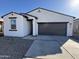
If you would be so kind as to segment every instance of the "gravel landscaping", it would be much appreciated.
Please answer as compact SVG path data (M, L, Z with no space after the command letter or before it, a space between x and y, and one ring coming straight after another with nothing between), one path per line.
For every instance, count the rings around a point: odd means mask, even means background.
M6 37L7 38L0 37L0 59L22 59L25 54L26 53L33 42L33 40L26 39L18 38Z

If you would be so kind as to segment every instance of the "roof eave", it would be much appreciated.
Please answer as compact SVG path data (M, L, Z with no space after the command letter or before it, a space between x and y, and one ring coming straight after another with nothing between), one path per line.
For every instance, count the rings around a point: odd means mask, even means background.
M22 16L26 18L29 18L27 16L23 15L20 14L12 11L13 12L10 12L0 17L2 18L8 15L9 14L14 13Z
M77 17L72 16L62 13L50 10L43 8L39 7L37 8L32 10L26 13L29 13L38 9L42 9L45 10L56 13L66 16L75 18Z

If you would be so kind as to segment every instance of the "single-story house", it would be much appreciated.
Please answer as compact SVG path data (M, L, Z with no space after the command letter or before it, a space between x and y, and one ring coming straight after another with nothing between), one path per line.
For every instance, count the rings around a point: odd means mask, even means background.
M75 17L61 13L54 11L49 10L42 8L37 8L29 12L25 13L21 13L11 12L4 15L2 17L4 20L4 36L11 36L22 37L27 35L31 35L35 36L40 35L57 35L68 36L72 36L73 34L73 21L75 18Z

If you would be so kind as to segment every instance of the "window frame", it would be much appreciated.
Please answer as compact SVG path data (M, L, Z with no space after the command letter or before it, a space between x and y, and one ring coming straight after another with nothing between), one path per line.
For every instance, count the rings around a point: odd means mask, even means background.
M10 30L8 31L17 31L16 22L16 17L9 17L10 21ZM14 22L14 24L11 23ZM14 26L14 27L13 28L13 26Z

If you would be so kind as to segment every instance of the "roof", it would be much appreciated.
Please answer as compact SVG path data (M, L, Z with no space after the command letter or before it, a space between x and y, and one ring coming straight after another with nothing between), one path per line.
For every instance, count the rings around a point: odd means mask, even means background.
M13 12L13 11L6 14L2 16L2 18L7 15L11 13L14 13L22 16L26 18L28 18L29 15L30 16L36 18L34 19L39 19L37 17L29 14L27 14L38 9L41 9L46 10L52 12L59 14L70 17L76 18L76 17L65 14L54 11L42 8L39 7L39 8L34 9L26 13L21 13ZM27 15L28 15L28 16L27 16Z
M37 19L37 17L26 13L18 13L21 15L25 15L26 16L27 15L33 17Z
M79 22L79 18L78 18L73 21L77 21L78 20Z
M26 13L29 13L38 9L42 9L47 11L52 12L59 14L70 17L77 18L73 16L72 16L62 13L50 10L43 8L38 7L38 8L32 10Z
M12 12L10 12L2 16L2 18L5 17L6 15L13 13L23 16L23 17L28 18L28 16L30 16L33 17L37 19L37 17L26 13L17 13L17 12L14 12L12 11ZM28 15L28 16L27 15Z

